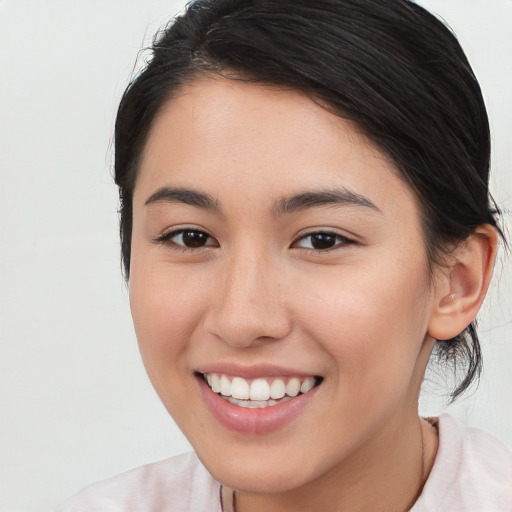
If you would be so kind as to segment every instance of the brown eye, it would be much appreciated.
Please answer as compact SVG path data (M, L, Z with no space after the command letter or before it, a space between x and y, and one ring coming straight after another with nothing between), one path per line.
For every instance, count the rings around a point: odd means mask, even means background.
M210 246L216 246L218 245L214 238L209 235L205 232L197 229L186 228L169 232L154 240L155 243L158 243L179 249L188 249L192 250Z
M333 235L329 234L321 233L310 235L312 248L319 250L325 249L329 249L335 246L337 241L337 237Z
M200 231L192 230L185 230L180 233L175 235L172 239L174 242L180 245L183 245L189 248L197 248L202 247L206 245L210 237L205 233Z
M324 251L353 243L353 241L345 237L335 233L323 232L315 232L302 237L293 245L296 247L319 251Z

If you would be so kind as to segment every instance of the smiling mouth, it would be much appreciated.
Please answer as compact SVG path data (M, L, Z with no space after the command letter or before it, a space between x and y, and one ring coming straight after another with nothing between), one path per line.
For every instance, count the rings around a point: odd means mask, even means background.
M318 376L278 378L258 378L248 380L244 378L215 373L201 373L199 374L211 390L225 400L235 405L245 408L262 408L271 407L289 401L298 396L308 393L322 382L323 378Z

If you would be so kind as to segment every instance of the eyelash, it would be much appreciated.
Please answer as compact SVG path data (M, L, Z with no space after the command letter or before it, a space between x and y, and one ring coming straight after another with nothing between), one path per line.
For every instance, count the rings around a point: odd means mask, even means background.
M352 239L335 232L327 230L320 230L304 234L300 236L291 244L291 248L297 248L302 249L307 252L316 254L330 252L344 246L353 245L358 242ZM152 240L153 243L167 246L174 250L185 252L198 252L209 247L215 247L215 244L207 244L196 247L192 247L177 243L172 240L176 236L185 234L187 232L206 237L206 240L216 240L205 231L198 229L185 227L167 232ZM310 247L297 247L298 243L314 236L321 237L333 237L338 241L334 246L321 249Z
M352 239L333 231L327 230L319 230L304 234L299 237L292 243L292 247L296 246L299 242L315 236L331 237L337 240L334 246L322 249L318 249L313 247L309 248L303 247L302 249L308 252L317 254L322 253L333 251L344 246L353 245L357 243L356 241Z
M196 247L191 247L174 242L172 239L180 235L184 235L186 232L206 237L206 240L215 240L206 232L196 228L190 228L184 227L167 232L152 240L153 243L163 245L177 251L186 252L194 252L196 253L213 246L211 243Z

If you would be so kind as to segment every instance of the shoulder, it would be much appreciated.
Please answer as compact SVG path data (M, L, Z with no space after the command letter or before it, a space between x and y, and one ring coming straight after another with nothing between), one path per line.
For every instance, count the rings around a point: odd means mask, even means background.
M195 453L191 452L168 459L143 466L106 480L95 483L85 488L62 505L56 512L172 512L220 512L219 496L220 486L211 476L200 462Z
M439 446L435 462L422 494L411 512L441 511L446 510L452 512L482 512L512 512L512 451L492 436L478 429L465 427L451 416L445 414L432 422L437 426L439 433Z

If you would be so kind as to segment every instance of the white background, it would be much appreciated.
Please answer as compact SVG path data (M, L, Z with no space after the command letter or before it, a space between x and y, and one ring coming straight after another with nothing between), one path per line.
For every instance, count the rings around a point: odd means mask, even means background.
M153 393L140 361L129 314L127 291L120 273L117 218L117 192L111 180L111 142L116 106L131 74L137 53L162 23L183 8L183 1L130 0L58 1L0 0L0 512L36 512L50 510L85 484L188 449L188 445ZM494 134L493 190L510 223L512 200L511 142L512 138L512 0L428 0L423 1L450 22L462 41L484 89ZM512 354L511 257L497 264L496 280L481 316L481 336L485 350L485 375L479 390L449 409L463 421L484 428L512 446L511 374ZM435 415L442 410L443 377L429 375L439 383L426 386L431 390L422 399L422 413Z

